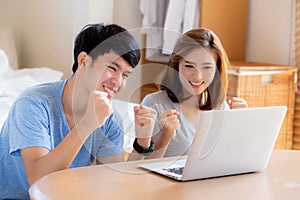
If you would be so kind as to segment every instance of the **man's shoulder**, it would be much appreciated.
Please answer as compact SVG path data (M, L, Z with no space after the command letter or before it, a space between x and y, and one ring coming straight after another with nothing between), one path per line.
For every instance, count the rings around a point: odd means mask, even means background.
M56 82L46 83L30 87L23 91L20 95L15 101L12 107L12 109L24 109L26 110L36 108L36 109L40 109L44 108L46 109L59 106L59 101L61 101L62 94L63 88L63 81L58 81L60 82Z
M58 95L61 95L64 85L64 81L60 81L56 82L53 82L45 83L33 86L24 90L22 94L21 93L20 98L29 97L33 97L37 99L44 98L49 98L54 97Z

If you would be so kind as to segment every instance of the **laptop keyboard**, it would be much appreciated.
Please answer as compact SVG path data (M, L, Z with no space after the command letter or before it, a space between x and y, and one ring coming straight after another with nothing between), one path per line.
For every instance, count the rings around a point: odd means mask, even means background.
M179 174L177 175L182 175L184 167L177 167L173 168L168 168L162 170L169 172L170 173Z

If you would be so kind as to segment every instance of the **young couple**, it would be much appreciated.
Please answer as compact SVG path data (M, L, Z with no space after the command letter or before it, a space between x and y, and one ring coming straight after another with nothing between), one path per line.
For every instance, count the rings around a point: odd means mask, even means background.
M112 111L111 98L125 87L128 78L140 59L140 50L135 38L125 29L117 25L92 24L84 27L75 39L73 73L70 78L58 82L43 84L29 88L23 92L13 105L0 133L0 180L0 199L28 199L28 189L36 180L50 173L69 168L91 165L96 158L97 163L123 162L123 137L122 122L119 115ZM200 115L203 110L239 108L248 106L244 100L235 98L228 104L225 99L225 94L227 87L227 77L226 70L229 64L226 54L217 36L207 29L197 29L185 33L178 41L171 56L168 70L162 83L162 91L149 95L143 100L142 105L134 108L136 134L134 145L134 152L129 156L129 160L142 159L146 157L156 157L186 154L193 137L190 130L194 130L196 116Z

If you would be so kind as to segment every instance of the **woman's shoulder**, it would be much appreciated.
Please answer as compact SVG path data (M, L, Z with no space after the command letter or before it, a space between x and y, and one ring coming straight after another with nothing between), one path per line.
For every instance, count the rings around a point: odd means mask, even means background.
M141 103L143 105L151 107L159 107L165 109L173 109L177 108L176 105L176 103L172 102L168 96L167 92L163 90L157 92L151 93L145 96Z
M160 111L158 110L164 111L168 109L177 109L177 104L171 101L168 96L166 92L164 91L160 91L146 95L141 103L143 105L151 107L155 109L157 110L155 111Z

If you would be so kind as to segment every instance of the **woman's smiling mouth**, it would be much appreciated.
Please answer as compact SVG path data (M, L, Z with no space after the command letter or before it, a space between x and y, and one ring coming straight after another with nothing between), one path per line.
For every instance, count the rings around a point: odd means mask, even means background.
M190 85L194 88L198 88L202 86L205 82L204 81L200 82L195 82L189 81Z

